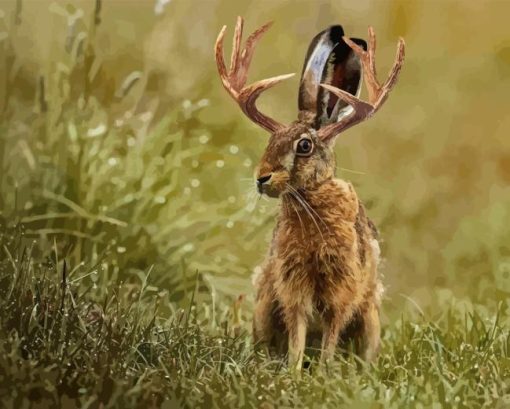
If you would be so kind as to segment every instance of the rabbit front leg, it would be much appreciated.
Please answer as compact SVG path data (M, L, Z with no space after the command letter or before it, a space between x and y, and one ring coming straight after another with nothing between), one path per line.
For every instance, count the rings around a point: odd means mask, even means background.
M343 321L340 314L329 311L323 315L323 331L321 351L321 356L320 358L322 362L328 361L333 358L338 341L339 335L341 330L343 326Z
M289 367L297 370L301 370L303 362L306 340L307 325L305 308L299 306L295 306L285 310L285 322L288 333L288 345Z
M302 266L296 265L295 259L280 259L281 264L278 270L278 278L275 282L275 291L282 315L283 321L287 335L288 355L289 368L300 371L302 367L306 343L307 327L307 318L312 314L313 308L313 291L314 287L306 280L307 276L307 272Z
M272 312L273 308L273 300L270 293L261 293L256 302L253 320L253 336L255 344L268 344L272 338L273 334Z
M342 303L342 304L331 307L324 312L322 316L322 327L323 331L321 355L321 363L330 360L334 355L336 347L338 343L340 333L344 330L352 316L353 310L352 306Z
M270 343L274 333L273 322L272 318L274 303L274 289L273 274L278 267L272 258L266 260L261 271L253 275L253 281L257 291L253 320L253 336L255 344L266 344L266 346Z

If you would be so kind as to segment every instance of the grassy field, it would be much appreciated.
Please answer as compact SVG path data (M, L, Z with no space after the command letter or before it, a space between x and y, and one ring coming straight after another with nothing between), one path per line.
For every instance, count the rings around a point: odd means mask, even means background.
M97 263L70 270L56 250L43 261L34 260L35 244L22 246L24 230L17 228L4 231L0 238L5 257L0 267L0 322L2 333L0 348L0 401L5 408L30 407L182 407L257 408L288 407L361 408L370 407L505 408L509 406L510 358L509 318L501 304L495 315L485 307L452 298L450 293L438 293L437 305L442 312L434 315L426 314L417 307L404 312L384 328L382 352L376 364L366 365L351 354L338 356L338 361L327 367L321 366L314 360L301 376L287 370L284 361L269 357L254 349L247 329L249 325L238 304L229 305L208 296L199 304L192 293L186 308L167 309L172 305L167 292L151 285L150 271L131 284L115 283L103 276Z
M510 407L510 148L507 91L510 84L510 41L506 32L508 3L375 1L371 2L263 2L265 8L231 1L12 1L0 1L0 407L196 407L505 408ZM314 363L299 377L288 372L284 362L254 350L249 332L253 302L250 276L265 254L279 204L254 195L252 172L265 144L263 132L243 118L221 87L215 71L212 48L218 29L227 23L231 32L237 13L246 17L248 31L271 19L276 21L254 58L252 79L299 71L308 41L326 25L340 22L350 32L363 36L369 23L376 27L381 74L389 67L398 35L405 36L408 52L401 80L384 109L372 120L351 131L338 143L339 176L352 181L382 233L385 281L388 291L383 306L383 345L379 361L367 366L348 353L328 368ZM294 119L297 81L289 81L260 102L262 109L283 120Z

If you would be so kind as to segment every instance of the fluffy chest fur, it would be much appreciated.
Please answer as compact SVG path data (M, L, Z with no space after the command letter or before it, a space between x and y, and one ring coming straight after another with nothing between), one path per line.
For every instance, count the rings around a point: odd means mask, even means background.
M355 224L359 206L357 197L351 185L340 180L332 179L315 191L308 193L300 193L283 199L281 216L275 232L274 245L277 257L287 264L299 265L312 273L333 273L341 266L335 266L335 259L345 257L356 251L357 241Z
M315 191L284 198L282 204L282 213L274 235L273 246L274 256L279 266L275 282L277 291L285 298L295 297L299 300L308 299L312 306L322 305L327 306L338 296L339 289L359 288L359 284L367 280L360 254L360 238L365 232L357 228L359 204L356 194L350 184L340 180L331 179Z

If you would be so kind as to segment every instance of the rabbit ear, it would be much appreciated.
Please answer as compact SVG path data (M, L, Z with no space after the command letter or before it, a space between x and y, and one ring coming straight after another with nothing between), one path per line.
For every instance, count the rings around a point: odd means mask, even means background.
M355 53L343 40L344 31L341 26L337 25L321 32L311 42L305 60L301 79L298 102L300 111L306 111L313 119L313 126L318 129L325 125L335 122L352 112L352 108L346 103L328 91L318 85L324 83L331 85L358 96L361 90L362 74L361 63ZM366 50L367 46L365 41L360 39L350 39Z

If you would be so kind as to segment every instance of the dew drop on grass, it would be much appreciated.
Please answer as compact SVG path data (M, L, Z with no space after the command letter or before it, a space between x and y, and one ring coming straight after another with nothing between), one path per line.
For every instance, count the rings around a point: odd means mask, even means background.
M231 145L229 149L230 153L232 154L236 154L240 151L239 150L238 146L234 145Z
M230 229L234 227L234 222L230 220L229 220L226 225L228 229L229 228Z
M199 180L195 178L190 181L192 182L190 182L192 187L196 188L200 186L200 180Z
M209 105L209 100L205 98L200 100L196 103L197 107L201 108L205 107Z
M97 127L89 129L87 132L87 136L90 138L93 138L101 135L105 133L107 129L105 125L103 124L101 124L97 126Z
M248 158L244 160L243 165L246 167L250 167L252 165L252 161Z
M145 112L139 115L140 120L143 122L149 122L153 117L153 116L152 112L148 111Z
M217 160L216 165L219 168L223 168L225 164L223 160Z
M191 243L187 243L187 244L183 246L183 251L186 252L190 252L194 250L194 245Z
M154 13L157 15L161 15L164 11L166 7L170 2L170 0L157 0L155 5L154 8Z
M126 247L120 246L117 247L117 252L120 254L122 254L126 252Z
M203 144L206 144L209 140L209 136L206 134L202 134L199 138L199 142Z

